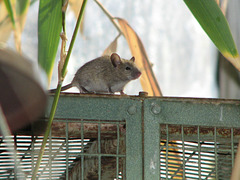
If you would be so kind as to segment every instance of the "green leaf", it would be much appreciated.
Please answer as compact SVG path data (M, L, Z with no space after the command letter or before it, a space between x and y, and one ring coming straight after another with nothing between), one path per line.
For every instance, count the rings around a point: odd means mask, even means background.
M17 1L16 4L16 15L21 15L25 14L30 4L30 0L19 0L21 1Z
M10 0L4 0L5 5L7 9L9 15L11 19L11 21L13 25L14 29L15 27L15 21L12 7Z
M185 3L188 7L199 23L210 38L222 54L239 70L240 70L240 66L239 55L235 44L227 21L215 0L184 0Z
M46 72L47 73L49 82L50 82L52 74L52 71L57 50L59 42L61 29L62 25L62 1L60 0L40 0L39 6L38 27L38 61L40 65Z

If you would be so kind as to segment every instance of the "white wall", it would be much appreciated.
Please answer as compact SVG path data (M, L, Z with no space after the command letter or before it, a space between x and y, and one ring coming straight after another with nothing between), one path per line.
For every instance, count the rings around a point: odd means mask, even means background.
M166 1L162 0L141 1L141 0L129 1L114 0L116 1L102 0L101 2L110 13L114 16L126 19L129 23L139 35L144 45L150 61L154 64L153 68L164 96L206 97L217 97L218 95L215 79L216 73L217 52L214 46L190 12L183 1L175 0ZM70 82L78 68L86 62L101 55L104 50L117 35L117 31L95 2L90 0L87 4L84 22L84 37L78 34L68 68L68 73L64 84ZM22 38L24 41L22 45L23 52L33 59L37 60L37 17L38 1L30 9L28 15L25 29ZM120 37L118 47L118 53L125 58L130 58L131 55L126 43L125 38ZM72 12L68 11L67 20L67 29L69 44L76 20ZM128 94L137 94L141 89L139 81L133 81L127 86L125 92ZM52 88L56 87L56 82L57 72L55 69L52 83L50 87ZM9 44L12 44L12 40L10 40Z

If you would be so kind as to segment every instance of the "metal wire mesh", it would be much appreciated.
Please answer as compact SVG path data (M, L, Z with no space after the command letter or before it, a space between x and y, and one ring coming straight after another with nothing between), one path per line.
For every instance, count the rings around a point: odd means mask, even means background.
M39 179L65 179L70 180L81 179L102 180L127 179L229 179L231 174L240 133L240 125L239 121L240 111L240 101L174 98L152 98L120 96L88 96L64 95L60 100L43 158L37 177ZM37 125L29 130L25 129L9 139L0 138L0 179L31 179L33 170L36 163L43 138L43 128L48 116L46 111L46 118ZM14 158L15 154L9 149L16 150L16 154L20 162L16 165ZM6 143L10 140L11 147Z
M237 139L234 135L234 131L237 131L238 129L231 128L201 127L202 126L161 125L160 163L160 173L161 179L171 179L175 178L182 179L230 179L232 167L233 167L235 154L237 150L237 146L238 144Z
M239 129L229 128L229 129L205 127L185 126L161 125L160 163L160 167L161 179L171 179L175 178L194 179L230 179L231 171L234 161L234 157L237 149L237 139L234 132ZM73 179L77 177L83 179L98 179L99 176L106 176L106 171L113 179L113 174L120 179L124 179L125 173L124 165L125 159L125 153L120 144L120 126L124 124L118 122L114 124L104 122L104 124L116 126L117 131L116 133L117 139L107 140L101 135L101 123L93 123L98 129L98 139L84 137L84 123L90 123L86 121L82 121L81 132L81 138L77 137L68 136L68 122L63 122L66 129L66 137L62 137L50 136L48 141L40 168L39 179L69 179ZM33 169L37 159L43 137L41 136L16 135L12 137L12 145L15 144L17 155L20 159L21 168L24 173L17 178L31 179ZM13 156L9 151L9 147L6 144L6 140L2 138L0 146L0 179L17 179L15 172L16 168ZM114 143L116 148L108 149L113 147L107 147L109 142ZM219 132L224 132L225 133L219 136ZM175 128L175 133L172 132ZM202 132L204 129L204 135Z
M58 132L55 131L50 134L45 150L38 174L38 179L112 179L116 178L121 179L125 177L125 154L124 133L122 133L124 122L94 121L80 120L82 121L56 120L57 124L52 128L59 128ZM17 156L20 160L20 167L16 167L23 170L21 174L17 173L13 156L10 151L5 138L1 137L0 146L0 179L31 179L33 170L36 163L43 138L43 136L19 135L11 136L12 147L17 151ZM110 138L105 136L107 128L112 128L112 133L116 133ZM79 132L76 133L72 132L70 128L77 125L80 127ZM62 134L62 132L64 128L65 134ZM80 137L75 135L80 133Z

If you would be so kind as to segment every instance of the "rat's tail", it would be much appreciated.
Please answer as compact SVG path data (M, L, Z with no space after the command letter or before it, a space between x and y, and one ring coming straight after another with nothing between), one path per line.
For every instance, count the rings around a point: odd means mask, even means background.
M73 88L72 83L71 83L69 84L68 84L62 87L61 90L62 91L64 91L71 88L72 86ZM49 92L51 93L55 93L56 91L56 89L50 89Z

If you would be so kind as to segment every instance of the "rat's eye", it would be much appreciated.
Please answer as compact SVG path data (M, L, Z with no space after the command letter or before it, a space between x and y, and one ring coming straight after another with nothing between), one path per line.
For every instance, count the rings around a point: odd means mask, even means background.
M127 66L125 69L127 70L131 70L131 68Z

